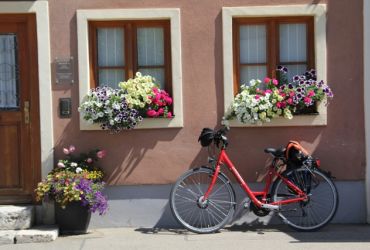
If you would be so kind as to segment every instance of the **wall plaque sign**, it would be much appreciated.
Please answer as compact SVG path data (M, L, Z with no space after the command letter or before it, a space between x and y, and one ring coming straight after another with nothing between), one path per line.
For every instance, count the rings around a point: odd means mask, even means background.
M74 83L74 61L73 57L71 57L67 59L56 58L55 60L55 64L56 80L55 80L57 84L64 83Z

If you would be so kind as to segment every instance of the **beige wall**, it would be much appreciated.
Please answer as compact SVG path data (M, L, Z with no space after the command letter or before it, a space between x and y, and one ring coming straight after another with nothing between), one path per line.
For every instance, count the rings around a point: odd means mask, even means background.
M328 3L327 32L328 81L335 93L335 97L328 109L328 125L324 127L233 128L229 135L230 140L229 155L239 167L242 175L251 181L255 181L255 172L263 170L266 158L262 148L269 146L278 147L286 144L287 140L294 139L300 141L321 160L323 167L342 180L363 180L365 175L365 154L363 94L363 62L362 1L337 0L333 1L291 0L231 0L227 1L211 0L183 0L179 1L159 0L134 1L130 0L113 1L91 0L87 1L65 0L49 0L50 16L51 58L72 56L77 59L76 9L118 8L156 8L160 7L181 8L181 27L184 117L184 129L160 129L127 131L117 135L111 135L102 131L79 131L78 96L78 83L74 84L53 85L54 135L56 159L62 156L61 149L64 145L75 144L80 151L96 147L108 149L108 157L100 162L107 175L107 181L111 184L158 184L171 183L183 172L193 166L200 165L206 161L206 151L196 142L201 128L218 126L223 114L222 24L221 8L225 6L241 6L271 4L273 5L286 4ZM60 97L73 97L73 119L59 119L57 112ZM76 61L76 75L78 70Z

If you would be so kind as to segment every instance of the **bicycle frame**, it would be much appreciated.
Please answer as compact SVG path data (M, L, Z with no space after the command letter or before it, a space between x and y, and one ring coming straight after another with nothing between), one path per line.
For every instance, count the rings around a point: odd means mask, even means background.
M227 167L235 177L242 188L256 206L260 207L264 204L273 205L281 205L303 201L307 200L307 195L298 187L293 183L276 171L272 163L269 168L266 183L263 191L252 191L250 188L241 176L229 158L224 148L222 148L219 154L214 173L212 178L211 183L204 195L203 200L208 199L216 182L218 176L220 172L221 165L226 165ZM275 176L282 179L283 182L296 193L299 197L284 200L270 203L263 203L255 196L262 196L262 201L266 201L267 196L269 192L270 187Z

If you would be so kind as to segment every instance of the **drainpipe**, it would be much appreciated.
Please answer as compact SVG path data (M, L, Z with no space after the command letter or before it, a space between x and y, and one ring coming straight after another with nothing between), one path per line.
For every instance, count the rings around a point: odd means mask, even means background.
M365 186L366 190L365 191L366 195L367 213L367 223L370 223L370 99L365 97L370 91L370 0L363 0L363 6L364 14L363 12L364 46L364 87L365 121L365 127L366 149L366 167Z

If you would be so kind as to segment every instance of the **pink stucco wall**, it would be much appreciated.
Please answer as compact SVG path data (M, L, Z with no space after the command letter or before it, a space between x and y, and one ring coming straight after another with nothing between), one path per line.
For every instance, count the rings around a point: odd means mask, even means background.
M130 8L147 8L170 7L181 8L181 27L184 115L184 129L157 129L128 131L117 135L111 135L103 131L80 131L79 127L78 100L79 92L78 83L71 85L57 85L53 82L54 138L57 159L62 156L61 149L64 145L75 144L80 151L96 147L108 149L108 157L100 162L107 175L107 180L111 185L126 184L157 184L172 183L183 171L206 162L206 151L196 142L202 127L214 127L219 125L223 112L222 23L222 6L233 6L328 3L327 24L327 42L328 72L327 79L335 93L334 101L328 106L328 125L324 127L240 128L233 128L229 135L230 141L229 154L246 178L251 181L256 180L256 171L262 171L266 160L263 148L269 146L277 147L285 144L290 139L298 140L321 160L323 167L342 180L364 180L365 164L363 90L363 64L362 1L336 0L329 1L311 0L233 0L226 1L216 0L144 0L140 1L124 0L119 1L99 0L49 0L51 39L51 57L77 57L76 9ZM57 114L58 100L62 97L73 97L73 115L71 119L60 119ZM76 74L78 70L76 61Z

